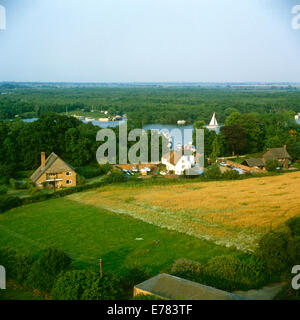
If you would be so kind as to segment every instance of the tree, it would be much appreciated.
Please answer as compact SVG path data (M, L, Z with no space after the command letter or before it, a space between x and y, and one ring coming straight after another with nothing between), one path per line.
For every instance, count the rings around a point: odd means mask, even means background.
M212 145L212 151L210 155L210 159L213 164L216 161L217 157L221 156L220 155L221 150L221 146L219 140L218 136L217 138L216 136L215 138Z
M273 159L269 159L266 163L266 170L269 172L276 172L280 166L279 162L277 161L279 160Z
M221 128L221 133L225 138L226 147L228 151L234 155L237 154L241 154L245 152L247 147L247 143L246 134L244 130L238 125L233 125L229 126L225 126Z
M61 272L64 272L71 268L71 258L62 250L51 247L44 250L38 260L34 264L28 277L28 286L35 288L45 292L50 292L57 278Z
M118 298L121 292L119 280L115 276L111 274L106 274L100 277L98 273L87 271L76 270L72 270L61 274L53 287L51 294L52 298L58 300L112 300Z

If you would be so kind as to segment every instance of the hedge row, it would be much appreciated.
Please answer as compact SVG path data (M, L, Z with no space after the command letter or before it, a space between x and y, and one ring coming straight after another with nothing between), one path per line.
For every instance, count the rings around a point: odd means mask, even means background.
M0 213L2 213L9 210L20 206L42 201L64 197L71 194L88 190L104 186L108 184L107 182L95 182L97 183L82 185L78 186L64 189L50 194L40 194L33 196L24 198L20 198L15 196L7 196L7 195L0 197Z
M172 268L171 273L176 276L227 291L257 289L270 282L269 276L265 271L264 263L260 260L248 255L225 255L223 256L218 256L210 260L206 264L202 265L196 262L185 260L179 260L175 262Z
M6 268L7 278L26 288L37 290L42 294L46 294L56 300L95 300L118 299L127 291L131 292L134 285L144 281L150 277L148 273L136 267L123 270L123 276L118 278L115 274L105 273L101 278L98 273L93 271L77 270L72 268L71 259L65 252L60 249L51 247L42 251L38 258L21 254L6 248L0 249L0 264Z
M197 262L182 259L175 262L172 267L171 272L174 275L209 286L228 291L257 289L271 282L279 281L288 279L293 266L300 263L300 216L289 220L286 225L277 230L273 230L267 233L260 239L258 247L253 254L247 254L235 253L231 255L220 256L213 258L203 265Z

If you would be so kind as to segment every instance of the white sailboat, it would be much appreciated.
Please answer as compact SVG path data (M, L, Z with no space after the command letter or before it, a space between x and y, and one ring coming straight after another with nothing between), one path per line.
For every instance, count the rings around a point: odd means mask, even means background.
M214 113L210 122L208 126L205 127L210 130L215 130L216 132L219 128L219 125L216 118L216 113Z

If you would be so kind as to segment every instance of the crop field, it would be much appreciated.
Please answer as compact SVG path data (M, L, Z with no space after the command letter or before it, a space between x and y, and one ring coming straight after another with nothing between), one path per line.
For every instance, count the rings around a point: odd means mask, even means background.
M120 215L92 206L62 198L33 204L17 208L0 215L0 247L7 247L26 254L38 254L45 248L51 246L61 248L69 254L73 260L74 267L99 271L99 258L103 259L103 266L104 272L111 271L121 274L125 269L137 266L147 270L154 275L170 267L175 260L182 258L191 259L205 263L210 258L219 255L232 252L225 248L203 240L173 231L166 230L127 216Z
M190 183L181 185L155 186L132 186L124 185L112 186L84 193L73 194L68 198L83 204L88 204L100 208L109 210L119 214L128 215L154 225L174 230L203 239L209 240L228 247L233 245L241 250L253 250L262 234L270 229L278 226L292 217L300 214L300 172L296 172L283 175L235 181L205 182Z

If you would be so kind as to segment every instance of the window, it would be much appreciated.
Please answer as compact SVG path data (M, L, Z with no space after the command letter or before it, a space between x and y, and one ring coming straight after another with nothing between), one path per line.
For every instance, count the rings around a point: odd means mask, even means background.
M72 180L67 180L66 183L69 184L67 185L72 184Z
M72 172L67 172L66 174L67 176L71 176L72 174Z

